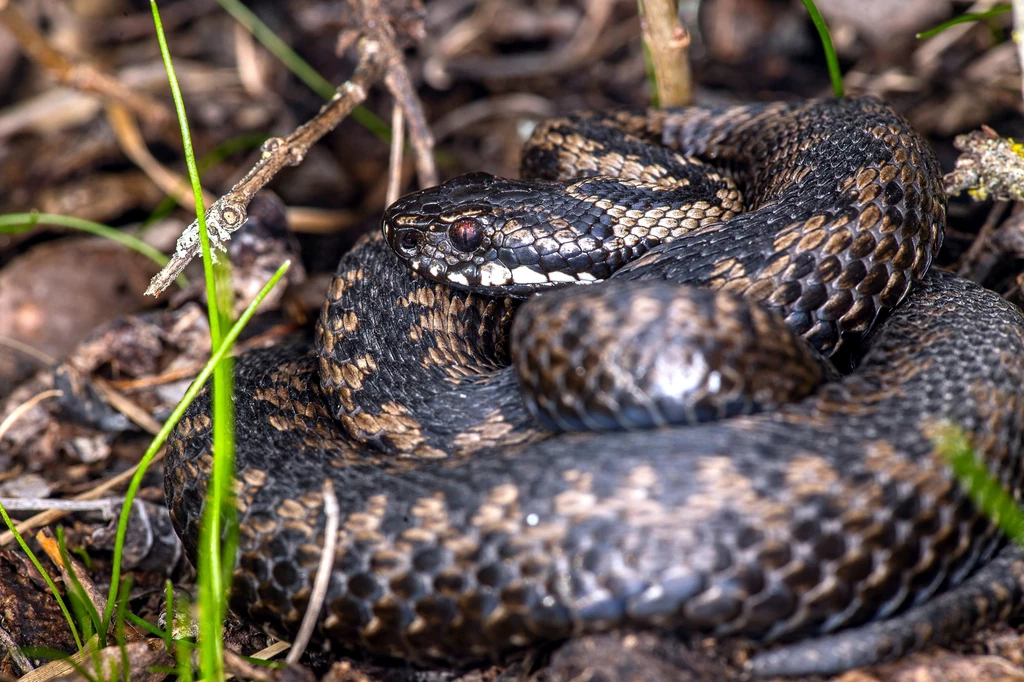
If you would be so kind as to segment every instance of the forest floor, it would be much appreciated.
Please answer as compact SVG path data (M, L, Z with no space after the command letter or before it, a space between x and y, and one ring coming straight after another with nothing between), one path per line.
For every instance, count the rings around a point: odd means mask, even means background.
M40 554L39 528L60 526L84 579L104 595L109 587L115 528L126 483L150 440L210 355L201 267L194 262L186 271L191 283L156 298L143 294L158 265L117 242L49 224L45 219L27 229L4 227L3 216L34 211L75 217L116 227L166 254L194 215L179 135L148 3L121 0L0 2L0 422L14 415L0 432L0 498L52 509L11 511ZM432 0L426 3L391 0L381 8L398 37L403 73L372 88L362 107L311 147L300 165L280 169L249 208L248 238L230 243L239 312L286 256L297 262L240 341L242 350L310 331L338 258L362 235L377 228L389 195L432 182L432 158L441 179L476 169L515 177L522 142L535 121L573 110L648 106L652 99L635 0ZM180 0L160 4L210 205L254 166L266 138L287 136L316 115L332 87L353 77L365 16L344 2L250 2L249 7L325 79L310 87L273 56L215 0ZM987 21L958 24L924 41L914 34L989 4L942 0L818 1L838 49L847 95L871 94L891 102L931 141L947 173L956 161L955 136L988 125L1004 137L1024 138L1020 68L1006 13ZM681 0L698 104L831 96L820 40L800 3L787 0ZM280 669L256 668L232 657L230 670L240 676L332 680L566 680L731 679L743 654L699 640L684 648L666 636L616 633L585 638L531 660L462 673L389 668L308 653L298 664ZM1009 201L976 201L965 195L951 199L946 239L938 262L1024 305L1024 210ZM8 532L0 535L0 679L58 677L42 658L21 658L17 649L41 645L71 654L76 645L49 589ZM155 625L164 609L166 580L181 594L194 594L195 574L170 527L158 462L144 478L129 528L123 565L133 581L127 604L132 613ZM952 650L932 650L893 664L839 676L843 682L922 680L1024 680L1024 631L1009 624L983 632ZM173 661L137 631L138 647L129 649L133 679L161 679ZM229 615L225 633L229 650L250 656L272 644L266 635ZM395 165L384 131L393 120L396 94L410 128L410 151ZM59 557L45 568L62 585Z

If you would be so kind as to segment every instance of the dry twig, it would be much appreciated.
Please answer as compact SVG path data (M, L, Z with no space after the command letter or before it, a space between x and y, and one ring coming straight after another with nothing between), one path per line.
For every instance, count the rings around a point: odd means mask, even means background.
M334 493L332 479L326 479L322 491L324 512L326 517L324 532L324 543L319 564L313 583L307 608L298 633L286 658L287 663L297 663L304 652L311 636L326 596L334 560L340 516L339 506Z
M0 627L0 644L23 675L33 671L34 667L8 632L2 627Z
M123 647L114 645L97 650L95 637L86 645L86 649L65 659L56 660L21 678L18 682L45 682L56 677L68 682L88 682L96 680L130 680L134 682L158 682L166 677L166 673L151 671L157 667L174 667L175 661L168 652L162 639L151 638L140 641L127 642Z
M954 146L962 152L956 163L955 170L944 177L944 183L947 194L954 196L965 190L973 197L979 200L990 198L1001 200L1024 201L1024 145L1001 137L987 125L978 130L955 138Z
M56 362L55 358L31 345L10 337L0 335L0 346L6 347L10 348L36 360L39 364L45 366Z
M433 86L441 88L451 87L452 74L458 73L480 79L522 78L565 73L601 57L599 39L607 31L615 0L591 0L585 4L585 15L573 35L565 40L562 47L554 52L532 53L494 57L479 57L450 61L456 54L466 49L487 30L502 3L481 4L473 16L457 25L439 41L440 47L424 64L424 75ZM633 29L628 32L632 38Z
M369 88L383 77L402 109L409 126L421 181L430 184L437 182L432 157L433 141L398 48L393 29L378 0L351 0L357 11L363 32L358 41L359 60L352 77L338 88L334 97L311 119L286 138L271 138L264 143L260 159L245 177L206 211L211 248L224 250L223 244L245 221L247 207L253 196L261 189L283 168L300 164L312 146L334 128L367 98ZM155 296L163 291L200 251L198 221L193 221L180 237L170 262L152 281L146 293Z
M1009 205L1009 201L997 201L988 214L984 222L968 248L957 261L955 269L958 274L979 281L984 281L984 276L976 270L982 256L991 245L992 239Z
M434 138L424 113L413 82L403 62L397 61L390 66L385 78L386 85L400 107L408 124L410 142L415 155L418 179L421 187L435 186L438 181L433 154Z
M123 497L116 497L93 500L75 500L39 497L0 497L0 503L9 511L34 511L52 509L59 509L70 512L90 511L103 513L107 518L113 518L119 510L124 501Z
M369 87L383 75L387 58L384 47L374 39L366 38L362 40L360 61L351 79L341 86L334 98L327 103L313 119L300 127L287 138L271 138L262 145L260 161L225 195L212 204L206 212L211 248L222 250L231 233L240 228L245 221L248 202L284 167L298 165L316 142L335 127L358 105L366 99ZM157 295L168 287L200 250L197 219L189 225L178 240L175 252L166 266L155 276L146 292L149 295Z
M641 0L642 12L640 16L640 23L645 42L649 50L657 86L659 106L665 107L690 105L693 98L691 73L688 58L689 34L679 21L675 0Z
M11 32L26 55L63 83L79 91L92 93L127 106L150 124L160 126L174 121L170 111L160 102L133 90L112 76L87 63L76 64L50 45L45 38L20 12L14 3L0 5L0 23Z
M90 380L103 399L112 407L124 415L131 421L152 435L157 435L162 425L157 421L144 409L136 403L118 391L105 380L98 377L94 377Z
M404 140L405 118L401 106L396 102L393 107L392 120L392 136L389 160L389 176L385 203L389 205L395 202L400 196L402 184L402 169L404 158Z
M15 422L41 402L49 398L62 396L64 392L57 390L47 390L37 394L11 411L7 416L0 424L0 441Z
M225 670L228 674L228 678L238 677L238 678L255 682L273 682L278 678L275 670L262 666L251 663L244 658L227 648L224 652L224 662Z

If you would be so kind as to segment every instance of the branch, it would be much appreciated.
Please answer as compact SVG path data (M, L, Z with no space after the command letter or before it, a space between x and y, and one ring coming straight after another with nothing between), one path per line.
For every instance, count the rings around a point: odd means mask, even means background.
M975 199L984 200L991 197L997 200L1024 201L1024 145L999 136L996 132L987 126L982 126L980 130L957 136L954 140L954 147L962 152L956 163L954 171L943 177L947 195L954 196L965 190Z
M383 77L390 60L397 59L396 53L374 38L363 38L360 42L360 59L351 79L339 87L334 97L324 105L315 117L297 129L287 138L272 138L263 143L261 158L245 177L206 211L206 218L212 247L222 250L231 233L240 228L245 221L247 207L253 196L285 167L299 165L311 147L349 115L354 108L366 100L369 88ZM200 250L198 221L193 221L178 239L175 251L168 264L152 280L146 294L155 296L168 287Z
M690 43L690 36L679 20L675 0L640 0L641 9L640 20L644 40L649 50L657 86L658 106L665 107L685 106L692 103L692 78L687 54Z

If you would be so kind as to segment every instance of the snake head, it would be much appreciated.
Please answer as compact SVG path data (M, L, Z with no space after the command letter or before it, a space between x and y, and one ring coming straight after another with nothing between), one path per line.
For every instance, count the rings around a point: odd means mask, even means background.
M416 273L434 281L486 294L524 297L540 289L574 283L591 282L611 274L594 263L603 261L585 250L601 252L601 242L590 234L589 227L572 226L562 215L573 215L567 203L566 183L512 180L478 172L457 177L438 186L410 194L398 200L384 212L383 234L390 247Z

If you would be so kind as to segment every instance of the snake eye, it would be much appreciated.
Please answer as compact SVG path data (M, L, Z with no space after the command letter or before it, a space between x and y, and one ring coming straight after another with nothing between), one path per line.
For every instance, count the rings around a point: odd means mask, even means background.
M453 223L449 228L448 233L449 239L453 247L459 251L464 252L472 252L479 248L482 243L484 234L482 229L476 220L468 218L464 218Z

